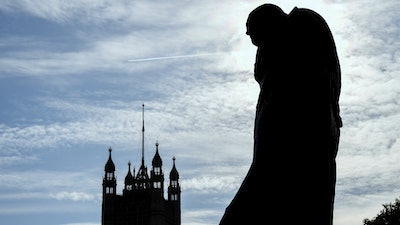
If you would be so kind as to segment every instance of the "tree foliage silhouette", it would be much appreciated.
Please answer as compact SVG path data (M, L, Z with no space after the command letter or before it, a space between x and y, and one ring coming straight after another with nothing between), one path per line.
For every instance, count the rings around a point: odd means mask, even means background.
M366 218L363 220L363 224L366 225L400 225L400 199L396 198L394 203L390 203L384 204L383 205L384 208L381 210L377 216L370 220L370 219Z

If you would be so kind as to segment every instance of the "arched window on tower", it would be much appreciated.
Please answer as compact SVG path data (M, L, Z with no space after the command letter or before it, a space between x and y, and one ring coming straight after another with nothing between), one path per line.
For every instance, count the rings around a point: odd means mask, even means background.
M106 187L106 194L113 194L114 192L114 188L112 187Z
M106 175L106 179L108 180L112 180L113 178L113 173L111 172L107 172Z
M174 201L178 201L179 199L178 198L178 194L172 194L171 196L171 200Z
M154 174L157 175L161 175L161 168L159 167L154 167Z
M159 181L155 182L153 182L153 187L156 189L160 189L161 187L161 182Z

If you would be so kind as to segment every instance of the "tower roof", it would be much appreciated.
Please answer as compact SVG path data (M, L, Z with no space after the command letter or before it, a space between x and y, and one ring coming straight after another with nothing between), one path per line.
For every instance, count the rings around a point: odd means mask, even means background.
M174 155L173 160L173 168L171 169L170 176L169 176L171 180L178 180L179 178L179 174L175 166L175 159L176 159Z
M152 160L152 165L155 167L161 167L162 165L162 160L159 154L158 149L159 144L160 143L156 142L156 152Z
M105 171L108 172L114 172L115 170L115 166L112 160L111 154L112 150L111 146L110 148L109 146L109 157L107 163L105 165Z
M130 160L128 163L128 172L125 178L125 183L132 183L134 179L133 175L132 175L130 167L131 165Z

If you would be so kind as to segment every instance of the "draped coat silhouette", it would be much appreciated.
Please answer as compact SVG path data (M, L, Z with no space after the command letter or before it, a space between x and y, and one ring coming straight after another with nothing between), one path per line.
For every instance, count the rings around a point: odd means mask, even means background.
M312 10L296 7L287 15L278 6L271 4L264 4L253 10L249 15L246 25L252 43L258 47L253 75L260 86L260 91L256 111L254 127L254 148L252 164L236 195L228 206L219 224L222 225L259 223L263 221L279 221L279 224L296 224L305 222L309 224L328 225L332 224L336 177L336 157L339 143L340 129L342 125L339 109L339 99L341 84L341 71L333 37L327 24L321 16Z

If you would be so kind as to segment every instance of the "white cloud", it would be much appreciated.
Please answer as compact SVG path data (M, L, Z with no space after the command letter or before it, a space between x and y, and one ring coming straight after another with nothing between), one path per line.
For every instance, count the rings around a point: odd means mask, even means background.
M243 179L240 177L233 177L227 176L223 177L219 176L215 177L209 176L200 176L198 177L194 177L190 179L182 180L181 185L184 191L185 190L207 193L212 192L216 193L231 192L237 190L241 183Z
M72 37L72 43L67 42L62 44L71 46L68 51L60 52L58 44L52 43L46 43L33 37L13 37L13 39L24 39L22 43L31 47L25 50L10 54L5 58L0 59L0 64L5 72L30 75L49 75L83 73L97 71L124 72L141 71L145 68L151 68L153 64L126 64L128 60L137 58L166 57L176 55L211 54L223 52L237 54L233 53L234 43L247 38L243 37L245 32L245 20L247 12L238 6L234 6L226 3L212 4L208 6L204 4L185 4L175 10L168 10L173 5L166 3L153 3L139 4L133 3L134 7L144 8L135 13L118 13L114 15L134 17L118 25L128 27L122 32L110 32L98 30L102 35L91 35L92 30L84 33L85 27L80 28L81 32L62 30ZM104 2L98 3L93 2L65 3L61 1L52 1L51 4L44 3L39 5L28 2L17 3L16 8L21 8L36 15L53 18L57 21L70 20L71 24L77 19L86 19L79 15L81 11L90 11L107 14L97 16L88 14L97 19L109 19L113 13L108 14L106 8L117 8L123 11L133 11L122 2L116 2L112 4ZM21 43L8 38L3 41L16 46ZM215 65L223 65L227 62L226 58L219 58ZM239 61L229 63L224 68L237 67ZM75 48L76 44L79 44L85 48ZM228 14L227 10L233 10L234 14ZM32 43L36 43L37 49L33 48ZM151 18L151 21L145 22L147 18ZM145 24L137 24L137 20ZM251 45L247 39L247 46ZM204 11L198 10L205 7ZM196 17L191 16L196 12ZM159 66L164 62L158 62ZM242 52L242 49L235 49Z
M83 192L70 192L65 191L61 192L50 194L50 197L55 199L58 200L64 200L81 201L91 201L97 198L96 197L96 196L92 194L88 194Z
M102 190L96 184L101 182L101 176L102 168L100 168L97 174L99 175L98 182L93 176L93 171L82 171L78 172L74 171L50 171L46 170L16 171L11 171L6 174L0 175L0 178L4 181L4 185L2 185L2 189L7 190L19 190L22 198L31 195L33 196L45 193L48 197L48 193L52 193L56 190L60 190L59 193L69 193L65 191L70 189L81 190L76 193L94 192L99 195L98 190ZM79 185L83 183L86 185ZM40 179L36 178L40 177Z
M182 212L182 224L187 225L211 225L216 223L214 221L213 223L213 218L220 216L222 216L222 213L218 211L213 210L195 209L194 209L189 212Z

